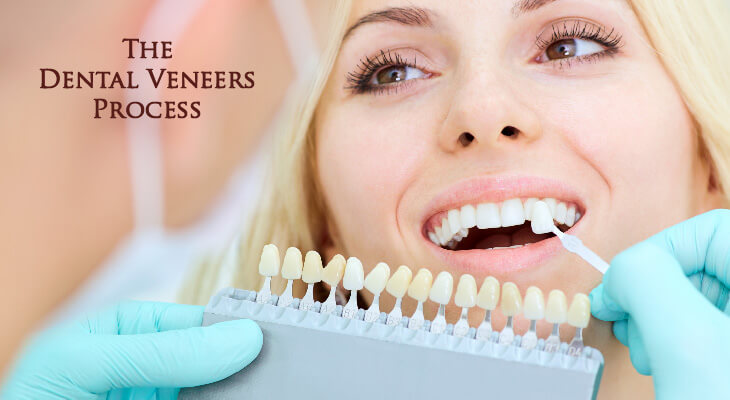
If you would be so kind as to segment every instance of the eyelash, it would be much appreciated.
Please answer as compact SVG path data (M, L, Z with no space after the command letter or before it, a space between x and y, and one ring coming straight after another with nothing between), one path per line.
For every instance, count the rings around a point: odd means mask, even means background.
M365 56L359 63L355 71L347 73L346 78L347 83L345 88L355 94L373 93L371 94L389 94L394 91L397 93L398 89L410 84L414 80L407 80L402 82L390 84L386 84L374 86L370 82L375 74L385 67L409 67L424 70L418 65L415 56L413 61L405 60L399 53L389 50L383 51L382 49L379 54L372 58Z
M552 34L549 39L542 39L544 33L540 33L536 39L536 45L540 51L540 55L536 59L542 56L546 49L553 44L561 40L573 38L593 41L600 44L606 48L604 51L582 56L545 61L544 63L550 63L555 64L561 68L566 67L571 67L575 62L580 63L594 61L603 57L616 55L623 45L622 36L613 29L609 30L601 26L584 21L574 21L571 26L566 20L562 24L558 23L552 25Z
M551 44L564 39L573 38L593 41L602 45L607 49L600 52L587 55L548 61L543 63L552 63L560 68L571 67L574 62L585 62L594 61L600 58L617 54L623 44L622 36L613 29L609 31L602 27L585 21L576 21L570 26L566 21L562 24L557 23L552 26L552 36L548 39L542 39L542 33L536 37L536 45L540 51L540 57ZM345 89L350 91L354 94L360 94L371 93L375 95L397 93L398 89L407 87L414 80L408 80L394 84L372 85L370 82L375 74L385 67L408 67L422 69L417 63L415 56L413 61L406 60L399 53L389 50L381 50L379 54L372 58L366 56L362 59L354 71L347 73Z

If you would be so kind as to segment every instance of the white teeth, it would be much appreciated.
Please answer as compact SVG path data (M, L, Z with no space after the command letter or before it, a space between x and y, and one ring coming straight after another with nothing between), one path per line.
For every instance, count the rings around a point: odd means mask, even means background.
M431 272L427 269L421 268L413 279L409 287L408 286L407 294L414 299L420 302L425 302L428 298L429 292L432 286L433 278Z
M264 276L269 277L275 276L279 273L280 265L280 261L278 249L274 244L266 244L263 249L260 260L259 267L259 273Z
M579 293L574 295L574 297L569 309L567 317L567 322L571 325L577 328L585 328L588 326L590 319L590 299L585 294Z
M498 280L492 276L488 276L484 281L479 291L477 299L477 305L482 308L490 311L495 309L498 303L500 295L500 284Z
M449 273L445 271L441 271L434 281L429 294L429 298L433 301L441 305L448 304L451 298L452 293L453 289L453 276Z
M536 234L543 234L547 233L552 232L554 225L552 217L549 210L548 206L545 202L541 201L537 201L534 205L532 211L531 230Z
M498 205L493 203L482 203L477 206L476 211L476 216L477 228L482 229L497 228L502 226L499 209Z
M383 291L388 281L390 274L390 268L386 263L380 262L376 266L366 277L364 283L364 287L373 294L378 295Z
M344 289L349 290L362 290L364 283L364 274L363 267L361 262L358 258L354 257L349 257L347 261L345 268L345 273L343 279L343 285Z
M557 200L553 198L546 198L541 200L547 204L551 214L553 217L556 213L557 205Z
M517 198L507 200L501 203L481 203L477 205L465 205L459 209L447 210L446 215L442 217L439 225L435 225L427 233L428 239L438 246L454 249L461 240L468 236L471 228L488 229L516 226L535 219L535 204L542 201L547 208L550 219L555 220L557 224L562 224L572 227L580 217L575 205L564 202L559 202L554 198L546 198L541 200L535 197L524 200Z
M525 219L527 220L531 220L532 218L532 210L533 206L538 199L536 198L528 198L524 203L524 207Z
M408 267L403 265L398 268L388 281L386 287L386 291L393 296L398 299L403 297L406 293L411 282L412 278L412 272Z
M555 221L559 223L560 224L565 224L566 220L567 212L567 206L564 202L560 202L557 206L554 216Z
M525 217L524 208L521 199L511 199L503 202L500 213L502 226L506 227L511 226L519 225L525 223Z
M561 324L567 321L567 302L565 294L559 290L552 290L549 294L545 314L545 318L547 322L555 324Z
M300 278L302 274L303 265L301 252L298 248L294 247L289 247L286 252L282 265L281 272L282 278L290 280L295 280Z
M449 228L452 235L458 234L462 227L461 228L460 214L459 210L449 210L447 215L448 219Z
M476 216L476 208L472 205L466 205L461 208L460 213L460 221L462 229L468 229L473 227L477 225Z
M511 282L505 282L502 288L501 306L502 314L508 317L513 316L519 313L522 307L522 299L519 290L515 284Z
M428 236L431 241L435 244L438 245L440 245L440 241L437 235L433 232L428 232Z
M545 308L545 300L542 291L536 287L532 286L527 289L524 301L523 312L524 316L529 320L540 320L544 318Z
M314 251L310 251L306 253L302 274L302 279L305 283L310 284L316 283L321 281L323 266L322 262L321 257L318 252Z
M576 220L576 208L574 205L570 205L567 210L565 223L568 227L572 227L574 224Z
M338 254L334 256L323 270L322 273L322 280L333 288L339 284L343 276L346 264L346 261L342 255Z
M476 305L477 289L475 278L471 275L465 274L460 277L459 281L454 299L456 306L464 308L469 308Z

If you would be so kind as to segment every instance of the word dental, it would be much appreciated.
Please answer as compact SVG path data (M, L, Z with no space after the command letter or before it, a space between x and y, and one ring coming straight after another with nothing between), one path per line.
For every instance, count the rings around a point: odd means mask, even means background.
M237 71L194 71L190 72L172 71L165 68L145 68L143 74L154 89L249 89L254 87L254 71L242 73ZM147 102L133 101L126 102L114 101L103 98L94 98L95 111L94 118L99 119L105 116L112 119L120 118L124 119L128 118L135 119L146 117L157 119L162 118L170 119L179 118L200 118L200 101L151 101ZM139 89L139 84L133 71L120 72L104 71L61 71L51 68L41 68L41 89L123 89L130 90ZM160 41L149 42L126 38L121 41L127 45L129 59L172 59L172 42Z

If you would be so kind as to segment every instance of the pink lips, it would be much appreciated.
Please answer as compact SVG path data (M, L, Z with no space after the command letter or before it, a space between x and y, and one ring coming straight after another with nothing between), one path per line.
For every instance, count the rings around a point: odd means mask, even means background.
M562 250L562 246L557 236L519 248L508 249L448 251L434 244L427 238L427 231L440 223L442 218L449 209L456 209L467 204L477 204L486 202L497 203L513 198L554 198L575 204L585 216L585 207L577 192L563 182L545 178L521 176L506 177L485 177L461 181L444 190L429 203L423 217L423 238L431 249L446 265L451 266L463 273L482 273L486 271L497 273L504 273L523 269L539 265ZM570 231L576 228L577 224Z

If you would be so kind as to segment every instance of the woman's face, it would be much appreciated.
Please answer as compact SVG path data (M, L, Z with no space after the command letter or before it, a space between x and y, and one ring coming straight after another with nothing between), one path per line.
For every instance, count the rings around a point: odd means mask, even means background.
M389 263L393 272L399 264L429 268L435 275L445 269L457 277L465 272L476 276L479 285L487 274L517 284L523 292L531 284L544 290L561 289L568 295L591 290L602 277L586 263L561 248L558 238L533 234L523 212L527 198L554 198L562 230L568 229L605 259L656 232L709 207L709 173L701 154L691 119L678 92L650 46L629 4L619 0L505 0L449 2L438 0L357 0L344 41L316 115L317 168L329 214L334 251L360 258L368 271L380 260ZM453 240L454 229L471 225L477 223L460 242Z

